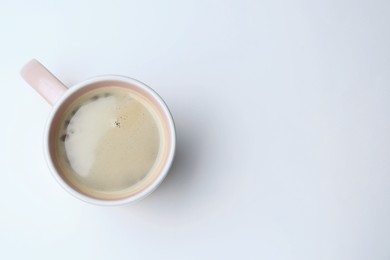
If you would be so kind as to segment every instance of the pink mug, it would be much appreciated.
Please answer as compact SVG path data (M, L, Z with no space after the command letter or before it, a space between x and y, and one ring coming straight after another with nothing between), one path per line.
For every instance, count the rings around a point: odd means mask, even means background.
M53 106L51 113L47 122L44 138L44 152L46 161L53 176L60 185L73 196L86 202L97 205L110 206L123 205L143 198L152 192L163 180L167 174L172 164L174 158L176 143L176 137L174 124L172 116L167 106L158 94L150 88L141 82L134 79L122 76L110 75L99 76L89 79L77 84L69 89L52 74L37 60L33 59L24 66L21 71L22 76L28 84L32 86L37 92ZM166 144L161 158L155 172L153 172L153 178L151 178L141 187L124 197L118 198L98 198L84 192L73 185L64 177L63 170L59 166L58 159L54 150L54 133L58 127L59 121L62 114L71 103L76 99L89 91L94 90L100 87L115 86L128 88L139 93L152 102L159 112L162 119L164 131L163 137Z

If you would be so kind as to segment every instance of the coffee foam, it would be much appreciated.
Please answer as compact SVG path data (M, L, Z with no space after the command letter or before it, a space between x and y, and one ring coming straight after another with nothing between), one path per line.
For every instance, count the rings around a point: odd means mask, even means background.
M118 87L103 87L86 93L75 100L63 114L61 126L58 130L56 150L59 158L58 165L61 169L63 179L77 190L89 196L104 199L113 199L133 194L142 189L155 178L161 168L166 157L167 145L167 136L166 127L158 109L149 99L137 92Z

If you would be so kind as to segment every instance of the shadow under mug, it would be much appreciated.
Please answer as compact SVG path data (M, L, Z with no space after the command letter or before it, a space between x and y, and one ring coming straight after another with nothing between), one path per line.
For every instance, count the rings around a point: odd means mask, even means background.
M92 204L104 206L110 206L123 205L143 198L156 189L166 176L172 164L175 155L176 137L174 124L172 116L167 106L160 96L153 90L149 87L141 82L128 77L112 75L98 76L79 83L69 89L62 83L39 62L33 59L22 68L21 73L26 82L30 85L44 98L53 106L52 110L46 125L44 140L44 152L46 161L53 176L60 185L73 196L81 200ZM128 88L141 94L154 104L162 120L164 132L163 136L164 140L167 144L163 151L163 155L155 172L152 177L146 183L124 197L116 198L98 198L84 192L73 185L65 178L61 168L58 163L58 157L55 152L55 142L53 137L56 130L59 126L61 116L64 112L72 103L76 99L82 95L98 88L112 86Z

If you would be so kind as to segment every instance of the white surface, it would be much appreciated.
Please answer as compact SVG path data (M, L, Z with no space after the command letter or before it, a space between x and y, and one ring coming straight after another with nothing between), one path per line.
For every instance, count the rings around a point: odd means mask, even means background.
M2 186L0 195L0 259L326 259L339 260L362 259L389 260L390 253L390 1L314 1L112 1L106 4L100 1L2 1L0 5L0 85L2 89L0 147ZM154 88L168 103L176 120L178 135L177 161L165 182L148 198L136 204L118 208L103 208L85 204L66 193L51 177L43 159L42 140L44 124L51 107L20 79L18 70L33 56L41 61L66 84L70 85L95 75L111 73L127 75L139 79Z

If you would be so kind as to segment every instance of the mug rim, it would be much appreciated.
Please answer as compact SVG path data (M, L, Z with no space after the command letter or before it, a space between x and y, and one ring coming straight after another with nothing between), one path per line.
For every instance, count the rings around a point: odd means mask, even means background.
M123 205L142 199L154 191L162 182L170 170L175 155L176 145L176 131L174 121L171 113L168 107L162 98L158 94L158 93L144 83L140 81L130 77L119 75L99 75L80 82L69 88L67 90L57 101L54 105L47 120L44 133L44 157L52 175L59 185L76 198L88 203L100 206L118 206ZM146 91L158 102L167 118L169 128L171 142L166 162L156 178L152 183L139 192L124 198L108 200L95 198L84 194L76 190L67 183L65 182L56 169L50 155L49 142L49 138L53 119L64 101L65 101L81 88L88 86L92 84L108 80L115 81L120 81L135 85Z

